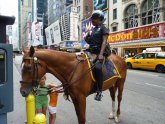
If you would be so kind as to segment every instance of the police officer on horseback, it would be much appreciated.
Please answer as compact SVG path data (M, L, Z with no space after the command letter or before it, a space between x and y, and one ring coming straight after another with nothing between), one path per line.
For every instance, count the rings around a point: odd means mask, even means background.
M93 54L96 54L97 56L96 62L97 62L95 66L95 76L97 80L98 85L98 89L96 94L95 96L95 100L100 101L101 101L102 95L103 76L102 69L102 65L103 61L106 57L110 55L109 43L108 45L107 40L109 32L109 29L105 27L105 25L103 23L105 19L104 17L104 13L100 10L95 10L92 15L91 18L92 23L94 26L94 27L91 34L89 33L86 35L85 40L89 45L89 49L88 51Z

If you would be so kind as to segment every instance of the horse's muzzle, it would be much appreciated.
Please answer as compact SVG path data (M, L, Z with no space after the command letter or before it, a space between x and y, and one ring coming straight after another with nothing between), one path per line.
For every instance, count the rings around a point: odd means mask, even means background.
M32 89L33 88L29 88L25 89L20 88L20 92L23 97L26 97L31 93Z

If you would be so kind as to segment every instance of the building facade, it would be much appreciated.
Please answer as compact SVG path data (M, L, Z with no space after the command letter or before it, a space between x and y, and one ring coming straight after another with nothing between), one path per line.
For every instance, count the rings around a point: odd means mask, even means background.
M93 11L93 0L73 0L73 7L76 7L77 8L78 18L78 34L79 38L78 36L78 41L82 40L83 36L82 38L82 31L83 33L82 29L83 31L82 26L82 22L90 17Z
M110 0L109 9L109 22L110 34L108 38L108 42L110 43L112 48L115 48L118 52L119 55L123 57L125 54L129 54L129 56L133 56L138 53L142 52L147 48L160 47L161 51L165 51L165 0Z
M50 25L59 19L66 11L66 0L48 0L48 25Z
M20 46L28 47L26 46L28 46L31 39L30 35L31 25L32 19L31 21L32 11L32 0L22 0L20 4L19 2L20 6L20 23L19 21L20 25L19 23L20 27L19 25L20 31L19 33L20 37Z
M46 39L42 36L45 36L43 30L46 26L47 28L47 0L23 0L19 1L19 32L20 46L29 47L31 45L42 45L46 43L44 42L43 44L43 38ZM35 39L39 40L37 41L38 43L35 43L36 40ZM42 43L39 43L40 41Z
M32 13L33 11L32 18L32 22L31 27L32 25L31 36L32 36L31 39L32 37L30 44L31 45L36 45L34 46L40 45L44 45L48 44L46 42L46 38L44 30L48 25L48 1L46 0L33 0Z

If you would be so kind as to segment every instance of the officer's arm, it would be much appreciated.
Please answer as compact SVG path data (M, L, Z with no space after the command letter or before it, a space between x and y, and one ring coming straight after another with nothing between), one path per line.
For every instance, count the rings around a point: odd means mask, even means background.
M103 55L104 52L107 44L107 41L108 35L103 35L103 42L101 48L100 55Z
M88 32L84 39L88 44L90 44L91 38L90 37L90 33Z

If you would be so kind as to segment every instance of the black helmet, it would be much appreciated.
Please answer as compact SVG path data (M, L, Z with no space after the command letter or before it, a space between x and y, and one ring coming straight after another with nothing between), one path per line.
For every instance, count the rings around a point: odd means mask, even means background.
M100 10L95 10L92 14L91 19L98 19L99 18L102 22L104 19L104 13Z

